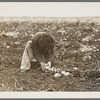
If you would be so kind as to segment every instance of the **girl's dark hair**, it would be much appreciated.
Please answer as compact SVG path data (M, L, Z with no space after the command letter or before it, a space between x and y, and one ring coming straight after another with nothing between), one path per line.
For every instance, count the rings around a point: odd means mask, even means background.
M55 38L51 35L48 33L44 34L42 34L39 40L39 44L41 49L43 49L40 51L44 50L42 51L46 54L47 52L49 54L53 52L55 42Z

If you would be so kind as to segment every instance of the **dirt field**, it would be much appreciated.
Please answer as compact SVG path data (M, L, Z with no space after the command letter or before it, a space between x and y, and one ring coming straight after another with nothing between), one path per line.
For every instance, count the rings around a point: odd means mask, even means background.
M81 20L71 21L67 21L66 22L64 18L59 21L57 20L53 22L53 21L36 22L26 21L25 20L21 21L10 21L1 21L0 24L0 91L99 91L100 89L100 37L100 24L99 22L100 18L98 18L98 22L91 18L91 21L86 21L82 22ZM39 31L45 31L49 32L53 35L55 36L57 43L55 47L55 54L53 57L54 61L52 66L60 69L70 73L70 75L66 76L62 75L61 77L57 78L54 77L54 73L48 72L47 73L42 71L41 69L36 63L32 64L32 65L31 69L27 72L23 72L23 74L20 70L20 65L23 52L25 46L27 41L29 40L30 34L34 34ZM72 19L75 20L75 18Z

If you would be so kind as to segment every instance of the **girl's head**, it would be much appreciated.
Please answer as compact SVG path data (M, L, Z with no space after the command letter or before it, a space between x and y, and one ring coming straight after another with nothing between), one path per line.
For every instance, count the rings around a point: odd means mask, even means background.
M43 33L45 34L42 34L39 40L39 42L40 48L44 50L44 53L49 53L47 54L53 53L53 51L55 43L55 39L52 35L48 33Z

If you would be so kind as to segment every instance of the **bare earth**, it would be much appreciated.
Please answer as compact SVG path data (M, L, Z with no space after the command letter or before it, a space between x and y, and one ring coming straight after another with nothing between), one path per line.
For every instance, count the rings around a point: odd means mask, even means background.
M94 21L95 22L87 22L89 21L82 22L78 21L74 22L70 22L66 21L60 22L54 21L56 22L31 22L25 21L27 22L14 21L12 22L9 21L5 22L0 22L0 91L99 91L100 89L100 37L100 24ZM39 31L45 31L49 32L53 35L55 36L57 43L55 47L55 55L53 58L54 60L53 67L59 68L63 70L71 73L72 75L67 76L63 76L63 74L61 77L57 78L54 77L54 73L48 72L47 73L42 71L40 67L36 64L35 63L33 64L31 69L27 72L21 73L20 69L20 65L23 52L26 42L29 40L30 34L34 34ZM76 71L75 68L79 68Z

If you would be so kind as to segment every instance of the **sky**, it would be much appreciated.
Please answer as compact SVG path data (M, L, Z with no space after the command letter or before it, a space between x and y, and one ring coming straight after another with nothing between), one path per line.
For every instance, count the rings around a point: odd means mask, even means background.
M13 17L11 16L15 17L13 16L19 17L23 16L38 17L81 17L96 16L100 16L100 3L98 2L81 2L83 3L77 2L52 2L46 3L48 2L14 2L16 3L12 2L0 2L0 16L10 17L9 16Z

